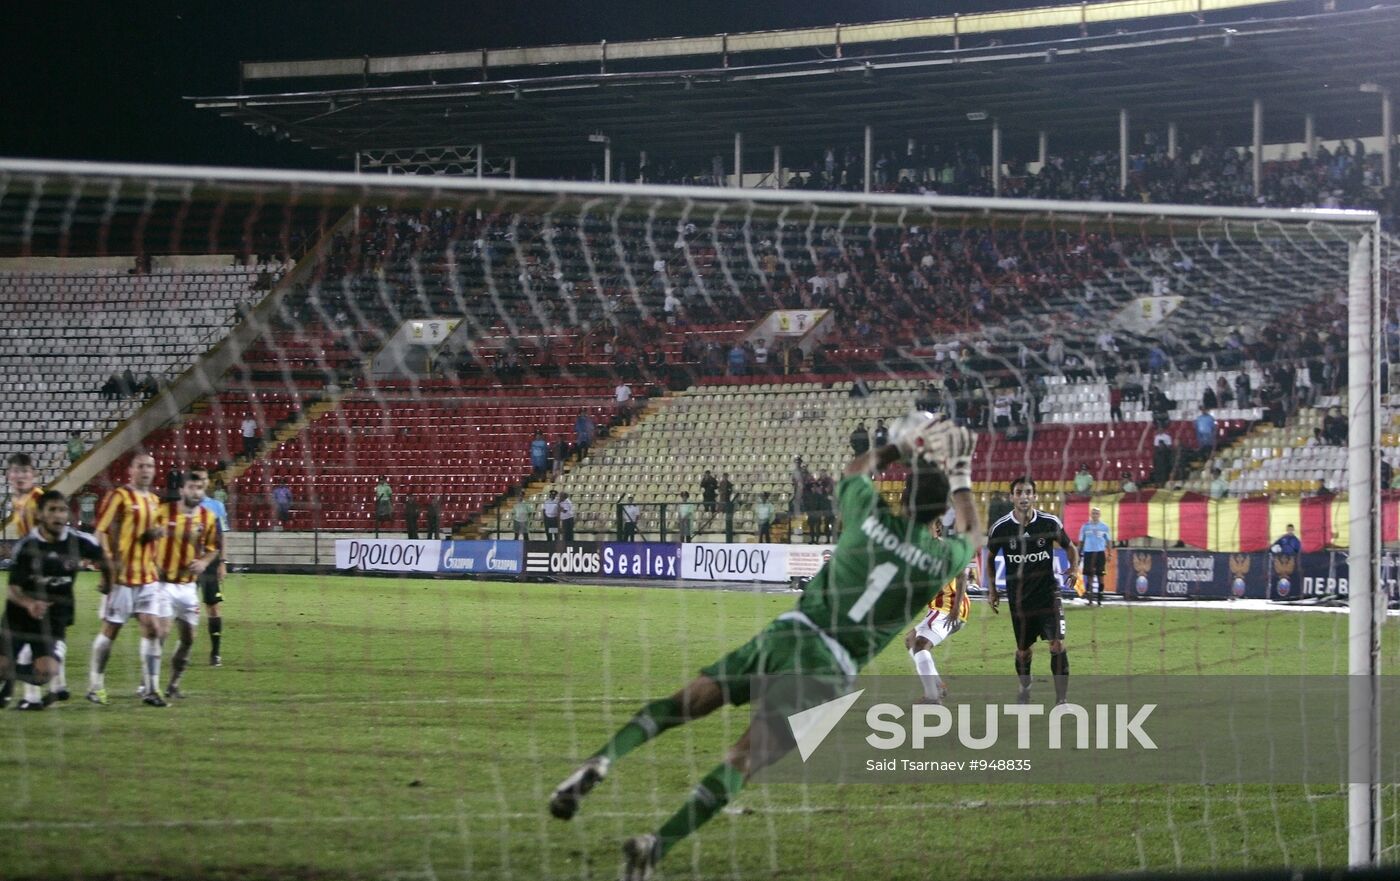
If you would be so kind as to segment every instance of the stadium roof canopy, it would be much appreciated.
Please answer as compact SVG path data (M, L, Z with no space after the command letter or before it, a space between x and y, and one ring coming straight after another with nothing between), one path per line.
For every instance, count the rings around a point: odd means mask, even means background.
M1313 114L1317 137L1336 138L1379 134L1382 93L1400 89L1400 6L1392 0L1366 8L1316 13L1317 2L1258 5L1262 0L1133 0L1002 13L724 36L385 58L245 63L242 76L245 94L189 99L265 134L341 154L481 144L489 157L512 157L530 166L555 167L597 154L602 136L614 147L670 159L701 160L733 152L735 132L742 132L747 166L762 167L772 145L795 157L830 144L859 144L870 124L877 144L903 146L906 137L925 142L981 142L996 120L1007 143L1033 142L1043 130L1053 143L1116 145L1121 108L1130 111L1132 127L1177 125L1182 132L1238 144L1251 141L1254 99L1262 100L1265 142L1301 141L1305 114ZM254 93L253 85L282 89Z

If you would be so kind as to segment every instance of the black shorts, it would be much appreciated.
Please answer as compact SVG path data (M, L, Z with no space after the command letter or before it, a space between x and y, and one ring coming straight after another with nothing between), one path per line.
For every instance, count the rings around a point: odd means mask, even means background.
M1106 552L1102 551L1092 552L1085 551L1083 555L1083 574L1102 576L1105 574Z
M62 615L51 617L36 621L23 609L7 602L4 615L0 622L0 652L13 662L25 645L30 647L35 659L55 656L55 643L65 639L68 623Z
M1050 607L1038 607L1025 610L1011 608L1011 619L1017 648L1022 650L1031 648L1038 639L1048 642L1064 639L1065 629L1060 597L1055 596Z
M215 561L198 577L198 584L201 596L201 600L205 605L210 606L223 602L219 572L220 561Z

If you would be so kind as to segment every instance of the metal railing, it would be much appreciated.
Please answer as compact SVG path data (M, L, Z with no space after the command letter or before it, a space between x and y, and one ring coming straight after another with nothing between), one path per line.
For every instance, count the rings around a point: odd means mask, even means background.
M761 540L765 538L755 522L740 515L752 509L752 504L739 499L727 503L696 501L638 502L635 529L629 529L628 504L623 498L611 504L582 506L576 513L571 532L561 522L559 529L560 536L603 541L632 541L685 542L704 538L727 542ZM792 541L799 537L805 540L805 530L792 528L794 524L803 525L806 521L774 505L775 510L766 539ZM482 524L482 537L510 539L522 534L515 521L512 506L508 504L498 508L489 524ZM536 503L523 531L530 539L545 537L547 533L540 504Z

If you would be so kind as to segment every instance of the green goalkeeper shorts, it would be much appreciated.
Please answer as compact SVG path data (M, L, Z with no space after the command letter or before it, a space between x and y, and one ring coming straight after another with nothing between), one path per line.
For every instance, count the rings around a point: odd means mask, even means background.
M801 698L789 709L794 712L828 700L840 694L854 678L856 670L848 654L832 639L819 631L799 613L788 613L772 622L747 643L700 670L701 674L715 680L722 688L726 702L737 706L748 704L752 698L753 676L793 678L802 677ZM790 691L790 686L781 690L786 693Z

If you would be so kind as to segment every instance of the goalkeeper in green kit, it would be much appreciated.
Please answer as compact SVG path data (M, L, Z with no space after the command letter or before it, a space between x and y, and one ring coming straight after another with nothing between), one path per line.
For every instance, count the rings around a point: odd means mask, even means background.
M748 643L701 670L698 676L674 695L648 703L602 747L553 790L548 809L558 819L569 820L578 811L582 798L606 777L613 762L662 733L713 712L725 704L742 705L749 703L751 676L795 673L831 687L820 694L804 695L805 704L789 707L793 713L847 693L858 671L924 612L930 599L974 557L985 541L970 492L975 435L941 416L916 411L892 425L889 444L854 457L835 490L843 528L830 561L810 580L794 610L780 615ZM781 756L768 751L758 756L751 743L752 727L728 750L723 762L702 779L685 804L655 832L635 836L623 842L625 880L645 880L668 851L732 801L752 774ZM902 458L911 468L898 512L882 502L870 476ZM957 536L935 539L931 526L951 507L955 511Z

